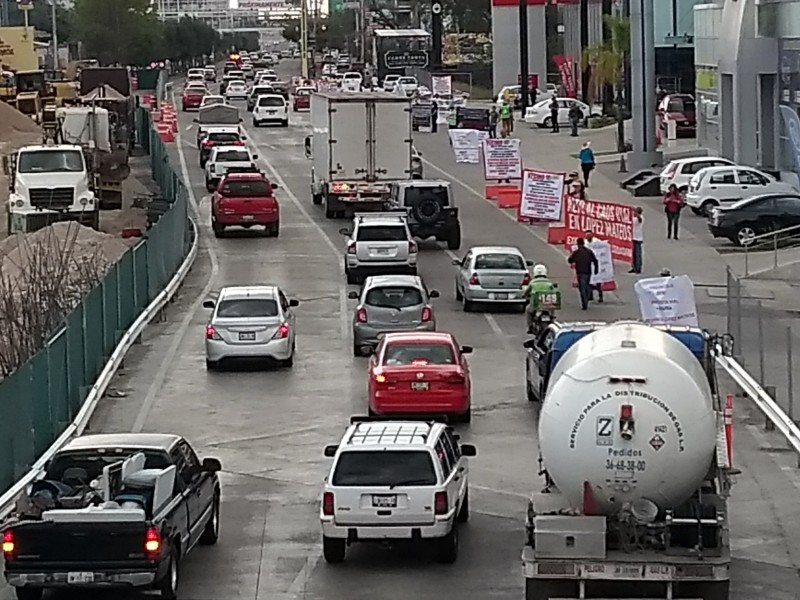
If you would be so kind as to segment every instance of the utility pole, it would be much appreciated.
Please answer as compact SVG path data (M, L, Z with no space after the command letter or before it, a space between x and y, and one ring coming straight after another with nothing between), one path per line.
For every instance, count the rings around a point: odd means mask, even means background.
M57 13L57 0L51 0L51 20L52 34L53 60L53 68L56 72L59 68L58 51Z
M589 0L580 0L579 14L580 30L580 41L581 55L578 59L581 66L581 98L585 103L589 104L589 89L591 72L591 68L588 64L584 66L583 56L589 46Z
M301 75L304 79L308 79L309 72L308 69L308 42L307 19L307 10L308 12L307 0L301 0L300 38L301 54Z
M431 73L437 73L441 71L442 67L442 60L443 16L443 6L440 0L433 0L431 7L431 58L430 62L431 68Z
M521 109L524 118L526 109L529 105L529 55L528 24L528 0L519 0L519 39L520 61Z
M654 0L630 0L631 44L630 50L633 134L633 148L628 161L631 168L639 170L650 168L654 165L661 165L662 153L657 150L655 129L656 125L656 91L655 68L654 27Z
M313 4L312 13L313 17L312 26L312 34L313 43L310 44L310 63L309 74L312 79L316 77L316 57L318 41L317 43L318 28L320 4L320 0L312 0Z
M359 21L360 27L360 63L365 66L367 61L367 19L366 0L360 0L360 17Z

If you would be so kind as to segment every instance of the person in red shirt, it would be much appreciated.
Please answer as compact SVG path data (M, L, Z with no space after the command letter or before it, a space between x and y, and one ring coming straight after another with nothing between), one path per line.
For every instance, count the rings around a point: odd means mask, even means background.
M675 184L671 184L668 189L667 193L664 197L663 202L667 219L667 238L678 240L678 230L680 214L682 209L686 204L682 195Z

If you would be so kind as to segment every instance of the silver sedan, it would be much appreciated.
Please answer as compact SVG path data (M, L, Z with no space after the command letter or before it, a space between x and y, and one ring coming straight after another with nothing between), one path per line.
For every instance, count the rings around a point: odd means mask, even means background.
M514 305L523 311L527 303L523 294L531 279L528 269L533 263L527 260L518 248L503 246L478 246L470 249L463 259L452 261L458 267L455 283L455 292L456 300L462 303L464 312L468 312L478 303Z

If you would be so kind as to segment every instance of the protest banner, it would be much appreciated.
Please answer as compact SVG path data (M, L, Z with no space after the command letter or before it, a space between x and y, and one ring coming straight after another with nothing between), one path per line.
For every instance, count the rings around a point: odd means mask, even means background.
M522 175L522 162L520 148L520 140L516 138L508 138L502 139L488 138L483 141L484 174L486 180L505 180L520 179Z
M449 134L455 157L457 163L477 164L480 163L480 152L482 141L488 137L488 132L470 129L449 129Z
M687 275L660 277L642 279L636 282L634 288L639 302L641 317L645 322L656 325L669 325L698 326L698 317L693 283Z
M448 97L452 95L453 88L452 87L452 76L448 75L434 75L431 79L431 92L434 97Z
M433 104L429 102L419 102L419 103L412 104L411 116L412 114L412 131L418 131L422 133L429 133L432 131L433 121Z
M610 202L584 200L568 195L565 200L565 246L570 251L574 248L577 238L584 237L586 232L590 231L599 239L608 241L611 246L613 259L630 263L632 258L632 221L634 212L631 206Z
M522 188L522 194L519 213L520 218L524 218L532 220L559 221L562 217L564 189L564 173L525 169L523 173Z

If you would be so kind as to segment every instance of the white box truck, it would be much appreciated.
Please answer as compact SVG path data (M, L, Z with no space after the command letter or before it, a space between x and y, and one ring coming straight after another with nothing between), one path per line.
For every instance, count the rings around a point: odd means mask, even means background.
M347 93L343 92L313 93L311 100L311 119L313 134L305 139L306 156L312 160L312 198L315 205L325 204L326 218L340 218L368 210L382 210L390 195L390 186L393 181L410 179L412 174L412 149L411 104L409 99L380 92Z

